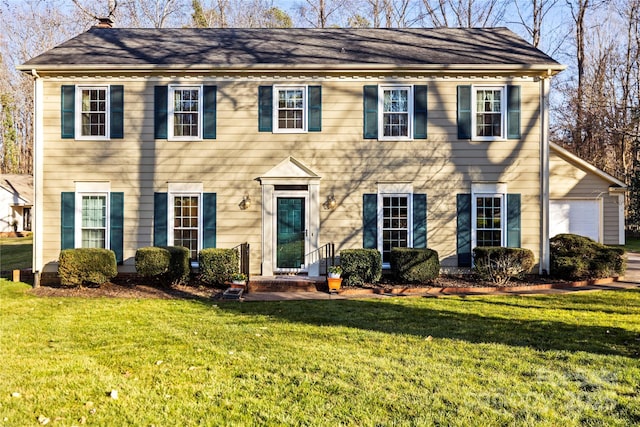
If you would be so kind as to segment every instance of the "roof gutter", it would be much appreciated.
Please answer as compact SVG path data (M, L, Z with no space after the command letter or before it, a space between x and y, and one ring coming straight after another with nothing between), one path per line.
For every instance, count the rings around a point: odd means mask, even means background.
M247 72L280 73L284 71L317 72L375 72L380 73L399 72L453 72L473 75L481 72L486 73L527 72L552 76L564 70L567 66L560 64L542 64L538 65L516 64L417 64L364 64L238 64L234 65L206 64L190 64L158 65L152 64L130 65L107 64L75 65L64 64L35 66L28 64L18 65L17 70L35 72L36 68L41 73L61 73L68 74L80 72L137 72L150 71L159 73L180 71L185 73L200 72Z

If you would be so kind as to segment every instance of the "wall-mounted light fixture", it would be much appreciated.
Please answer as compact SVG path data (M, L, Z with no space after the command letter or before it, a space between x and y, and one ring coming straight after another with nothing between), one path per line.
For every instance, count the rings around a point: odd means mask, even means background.
M243 197L242 201L240 202L239 206L241 210L245 210L249 208L251 205L251 200L249 195L247 194L246 193Z
M323 205L324 208L330 210L334 210L337 206L337 202L333 194L332 194L330 195L329 195Z

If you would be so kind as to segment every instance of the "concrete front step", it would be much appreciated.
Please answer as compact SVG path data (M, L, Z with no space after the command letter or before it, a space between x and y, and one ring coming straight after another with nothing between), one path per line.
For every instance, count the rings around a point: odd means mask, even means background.
M255 276L251 277L248 286L248 292L314 292L327 289L326 281L326 277L315 277L292 275L284 276Z

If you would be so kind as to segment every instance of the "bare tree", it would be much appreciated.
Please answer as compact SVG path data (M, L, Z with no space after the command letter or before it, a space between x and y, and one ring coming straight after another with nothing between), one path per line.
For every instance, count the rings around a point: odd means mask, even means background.
M75 16L72 11L64 7L64 2L59 0L27 0L19 4L0 3L0 21L4 23L0 28L0 116L0 154L2 158L1 166L2 172L23 173L32 173L33 110L33 82L31 77L15 70L15 66L51 48L72 36L88 28L91 24L89 18Z
M425 11L425 16L426 20L436 27L449 26L470 28L475 27L487 27L494 26L503 20L508 3L504 0L422 0Z
M539 48L542 35L542 28L548 14L553 11L559 0L531 0L527 1L517 0L513 3L519 18L519 23L523 26L530 37L532 43L535 47Z
M117 11L117 22L128 26L145 28L146 27L161 28L169 26L176 26L184 23L184 16L187 6L184 0L120 0L120 7Z
M345 10L349 4L349 0L304 0L304 3L298 7L298 12L301 18L307 23L316 28L327 28L330 24L332 17L335 17Z

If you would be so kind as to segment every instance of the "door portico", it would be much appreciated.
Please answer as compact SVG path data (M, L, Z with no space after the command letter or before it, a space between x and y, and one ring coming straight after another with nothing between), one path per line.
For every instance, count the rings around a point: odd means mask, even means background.
M310 264L305 256L317 250L319 246L319 209L319 182L321 177L295 158L289 157L267 172L259 178L262 188L262 276L272 276L276 274L306 272L311 276L319 276L317 264Z

